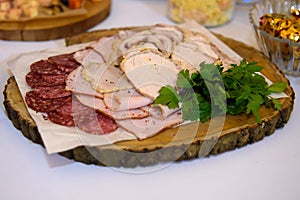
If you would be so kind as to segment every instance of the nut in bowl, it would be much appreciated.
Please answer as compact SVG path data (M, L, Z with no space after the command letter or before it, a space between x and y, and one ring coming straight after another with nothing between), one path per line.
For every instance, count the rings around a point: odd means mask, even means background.
M279 0L265 0L264 2L259 4L255 4L249 13L250 22L253 26L257 40L258 45L263 53L282 70L285 74L296 76L300 76L300 2L296 1Z

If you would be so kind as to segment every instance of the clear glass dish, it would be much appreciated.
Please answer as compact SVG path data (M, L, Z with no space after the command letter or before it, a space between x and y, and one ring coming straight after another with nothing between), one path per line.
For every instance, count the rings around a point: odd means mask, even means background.
M274 63L285 73L291 75L296 76L300 76L300 43L293 42L290 39L275 37L264 31L259 28L259 20L264 14L273 13L283 14L289 17L291 7L299 8L300 2L298 5L297 1L277 0L264 0L264 2L259 4L255 4L249 13L250 22L253 26L255 33L258 45L262 52Z
M232 19L235 8L235 0L168 0L167 8L168 10L168 17L175 22L180 23L187 21L194 20L200 24L209 27L219 26L224 24L228 22Z

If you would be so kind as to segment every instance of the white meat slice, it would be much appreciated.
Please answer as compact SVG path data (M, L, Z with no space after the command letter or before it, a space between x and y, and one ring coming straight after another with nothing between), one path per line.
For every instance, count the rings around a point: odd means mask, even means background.
M89 49L85 49L83 50L77 51L74 55L75 60L81 64L83 66L85 66L89 64L90 63L104 63L105 61L103 56L92 49L90 47Z
M181 64L182 69L187 69L191 71L199 70L200 69L199 65L203 62L208 63L213 63L217 61L217 58L211 56L207 54L205 49L210 48L209 45L204 45L200 46L194 42L192 41L186 41L178 44L175 48L173 53L171 57L171 59Z
M110 110L114 111L118 111L134 109L144 107L152 103L152 100L140 94L134 89L129 89L131 90L123 90L116 92L111 93L107 93L105 94L103 99L105 104Z
M114 119L117 120L133 119L137 119L144 118L149 116L149 113L146 108L142 109L134 109L123 111L113 111L106 107L102 99L91 96L86 95L76 94L76 98L84 105L95 109L109 117Z
M89 65L85 66L82 72L82 76L88 81L90 82L93 88L101 93L105 93L134 88L133 87L133 85L129 82L127 78L124 74L120 69L119 67L112 65L108 65L104 63L101 64L97 63L90 63Z
M116 55L113 53L115 53L113 49L113 45L115 41L120 39L118 35L114 35L109 37L104 37L102 38L98 41L92 44L91 43L91 48L95 51L102 55L106 63L107 62L112 62L114 58L115 60L116 58L111 55Z
M99 98L103 98L103 94L98 92L94 90L89 82L84 79L81 75L83 68L84 67L80 66L78 68L71 72L68 76L66 80L66 89L75 93L82 94L99 97Z
M152 105L150 106L148 112L149 110L150 115L151 115L156 118L161 120L166 118L176 112L180 110L181 109L181 105L179 108L171 109L167 107L169 106L164 106L159 104L157 105Z
M183 32L178 28L177 27L163 24L157 24L152 30L151 28L151 32L156 35L165 35L171 39L175 44L180 42L183 41L184 37Z
M173 62L166 58L162 55L156 52L150 51L144 51L146 52L137 53L130 57L124 58L120 65L121 68L124 72L129 80L136 89L139 92L143 95L153 100L158 96L158 91L164 86L169 85L174 86L176 85L177 75L180 70Z
M165 119L164 120L160 120L150 115L149 117L141 119L136 119L120 120L116 120L118 126L135 135L140 140L153 136L157 134L161 131L167 128L169 128L179 124L183 122L182 118L182 114L181 111L179 111L174 113Z

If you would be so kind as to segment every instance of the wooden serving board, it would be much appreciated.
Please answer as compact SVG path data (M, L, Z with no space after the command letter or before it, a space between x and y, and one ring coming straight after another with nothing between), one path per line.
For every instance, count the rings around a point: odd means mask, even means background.
M105 19L109 15L110 11L111 4L111 0L103 0L99 2L86 1L84 6L87 11L87 14L75 16L59 17L61 18L56 17L44 19L35 19L24 21L4 21L0 22L0 39L6 40L27 41L40 41L57 39L75 35L83 32L96 25Z
M82 146L60 153L60 154L73 160L89 164L119 167L134 167L138 165L146 166L155 164L161 162L168 162L184 160L188 160L200 157L219 154L227 151L236 149L261 140L266 136L273 134L277 128L282 128L288 121L293 109L295 94L284 74L260 52L253 48L243 43L217 35L217 37L223 41L236 52L249 61L255 61L264 66L263 73L267 77L274 82L283 81L288 83L285 91L289 98L281 98L282 109L278 111L262 106L259 112L262 117L263 124L258 124L252 115L241 114L239 115L227 115L223 126L220 133L217 137L213 134L216 130L211 126L211 120L201 124L194 123L179 127L165 130L153 137L140 141L136 140L119 142L114 145L90 147L86 146ZM36 143L44 145L35 123L30 116L23 101L14 78L12 76L8 81L4 93L5 98L4 103L6 109L9 117L17 129L21 130L24 136ZM69 45L95 40L101 37L114 34L121 29L112 29L110 30L103 30L90 33L84 33L74 37L67 38L65 42ZM218 120L218 117L213 120Z

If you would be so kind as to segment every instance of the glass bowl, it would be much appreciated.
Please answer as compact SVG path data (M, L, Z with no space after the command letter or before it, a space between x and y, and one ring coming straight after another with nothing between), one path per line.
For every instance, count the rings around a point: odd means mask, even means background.
M259 21L262 16L266 14L272 13L283 14L289 17L291 7L294 6L294 8L299 8L300 3L294 3L298 1L276 0L264 0L264 2L259 4L255 4L250 10L249 15L250 22L253 26L258 45L262 52L274 63L286 74L296 76L300 76L300 43L293 42L292 40L273 36L265 31L259 28Z

